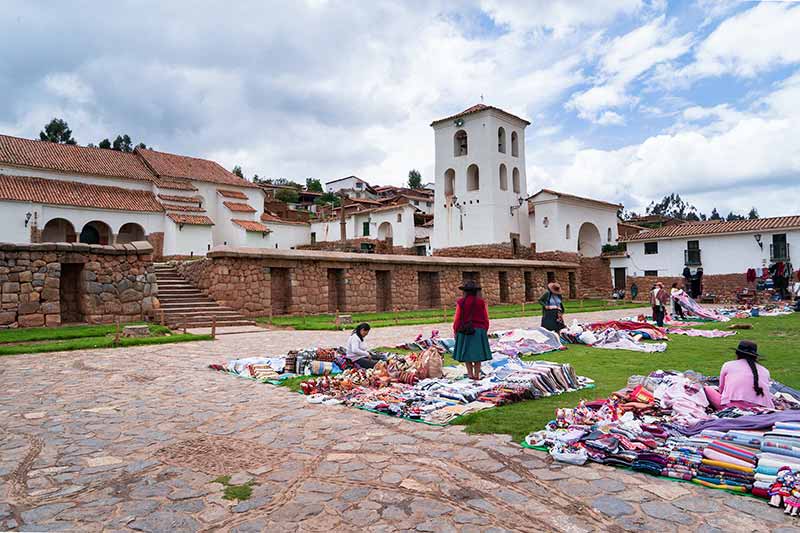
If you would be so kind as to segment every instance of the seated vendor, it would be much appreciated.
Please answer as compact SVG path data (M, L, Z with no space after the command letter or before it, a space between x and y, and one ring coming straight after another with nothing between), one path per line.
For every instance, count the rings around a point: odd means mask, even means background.
M736 360L726 362L722 367L720 374L719 390L708 386L704 388L710 404L717 410L724 409L728 407L740 407L744 408L758 406L770 408L775 408L770 390L770 373L766 368L756 362L759 356L757 352L757 344L751 341L743 340L739 344L735 351L737 356Z
M369 333L371 326L367 323L360 323L353 331L346 344L346 357L358 367L363 368L372 368L380 359L373 356L367 349L364 339Z

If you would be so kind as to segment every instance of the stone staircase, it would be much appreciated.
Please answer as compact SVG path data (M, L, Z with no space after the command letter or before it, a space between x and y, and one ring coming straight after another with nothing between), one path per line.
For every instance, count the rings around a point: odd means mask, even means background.
M155 270L158 286L158 297L162 308L157 312L156 319L161 320L160 312L163 311L165 324L171 327L185 327L190 328L211 327L215 319L217 327L242 326L255 325L255 322L244 317L236 311L230 308L222 306L212 299L206 296L198 289L180 275L175 267L167 263L155 263Z

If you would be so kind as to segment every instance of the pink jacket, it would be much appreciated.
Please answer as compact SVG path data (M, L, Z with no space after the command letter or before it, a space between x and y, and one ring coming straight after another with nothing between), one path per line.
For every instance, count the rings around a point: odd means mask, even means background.
M770 387L770 372L760 364L756 364L760 386L764 392L764 396L758 396L753 388L753 374L746 360L742 359L725 362L720 373L720 382L721 402L723 406L733 401L744 401L770 408L774 408Z

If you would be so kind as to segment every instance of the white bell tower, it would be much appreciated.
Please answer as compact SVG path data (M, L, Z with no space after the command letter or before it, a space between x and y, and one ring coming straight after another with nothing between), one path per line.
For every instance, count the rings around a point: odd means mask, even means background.
M435 121L431 124L435 133L435 204L432 243L433 250L456 247L513 243L524 248L530 248L530 226L526 199L528 195L525 168L525 129L530 122L495 107L478 104L456 115Z

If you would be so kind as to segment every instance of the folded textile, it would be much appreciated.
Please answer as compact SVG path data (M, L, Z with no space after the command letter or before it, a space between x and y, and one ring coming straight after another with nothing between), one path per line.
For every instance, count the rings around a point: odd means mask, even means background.
M717 452L720 454L725 455L747 464L755 465L757 461L757 455L753 452L734 445L731 443L727 443L720 441L713 441L707 446L705 450Z
M736 331L710 330L689 329L679 328L668 328L668 334L675 334L684 335L692 337L715 338L721 338L736 335Z
M751 474L754 473L754 467L744 466L726 461L715 460L715 459L706 458L702 460L702 464L726 469L734 471L742 472Z
M800 423L800 410L787 410L775 412L741 416L737 418L719 419L714 419L704 420L685 427L676 426L675 429L685 435L695 435L701 432L705 429L711 429L725 431L734 429L738 430L747 429L763 429L770 428L778 422L787 422Z
M729 490L730 491L746 493L749 489L745 486L738 486L727 484L717 483L699 478L694 478L691 482L701 485L712 488Z

